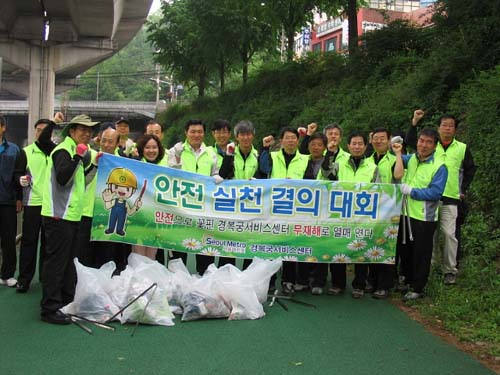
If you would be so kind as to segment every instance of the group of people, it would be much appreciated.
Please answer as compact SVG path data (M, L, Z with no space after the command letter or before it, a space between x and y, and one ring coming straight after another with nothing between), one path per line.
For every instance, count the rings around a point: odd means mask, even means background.
M382 264L355 264L351 296L358 299L369 292L377 299L386 298L395 284L405 292L403 299L412 300L422 297L429 274L432 256L439 247L437 226L445 239L442 254L444 282L451 285L456 282L458 241L456 223L459 205L474 175L474 164L469 148L454 138L459 121L452 116L441 116L437 131L428 127L417 132L417 125L424 115L423 110L416 110L403 144L401 137L393 138L389 130L381 127L373 130L368 137L357 130L347 136L347 152L340 146L343 134L338 124L329 124L319 133L317 124L312 123L303 128L284 127L277 140L273 135L264 137L259 151L254 147L255 127L249 120L240 121L232 128L228 121L216 119L211 129L215 143L212 147L205 144L206 126L202 120L189 120L185 126L185 139L167 150L163 145L163 125L151 119L145 126L144 133L135 143L129 138L130 126L126 119L101 123L93 121L86 115L79 115L61 126L46 118L35 122L35 141L22 149L5 139L6 121L0 115L0 228L2 259L0 283L15 288L20 293L27 292L35 274L39 247L39 273L42 284L41 319L49 323L70 324L70 319L58 310L73 300L76 282L74 256L85 266L98 267L111 260L116 262L118 271L124 269L128 253L132 251L164 263L166 258L180 258L186 263L187 253L109 242L91 242L90 238L98 163L103 152L213 177L216 183L229 179L279 178L308 179L399 184L406 201L400 224L412 228L398 233L396 265ZM346 264L312 264L296 262L284 262L281 277L281 292L289 294L309 289L314 294L341 295L346 289ZM16 214L23 210L23 228L19 258L19 277L15 280L16 262ZM211 256L196 255L196 271L201 275L215 259ZM62 128L62 138L58 144L52 141L53 130ZM220 257L218 265L235 264L235 258ZM138 199L132 208L124 205L122 209L138 210L142 202ZM405 145L416 148L415 154L406 154ZM120 223L115 223L116 228L107 228L120 235ZM109 204L120 204L119 200L108 199ZM251 261L246 258L242 267L247 268ZM276 287L274 277L269 288ZM331 283L327 286L329 269Z

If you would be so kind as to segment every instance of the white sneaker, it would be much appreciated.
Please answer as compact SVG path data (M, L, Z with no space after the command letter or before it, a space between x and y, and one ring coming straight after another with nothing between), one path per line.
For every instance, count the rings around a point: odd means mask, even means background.
M2 279L0 279L1 280L0 283L1 285L5 285L9 287L15 287L17 284L17 280L14 278L10 278L6 280Z
M294 290L297 291L303 291L308 289L308 286L303 284L295 284L294 286Z

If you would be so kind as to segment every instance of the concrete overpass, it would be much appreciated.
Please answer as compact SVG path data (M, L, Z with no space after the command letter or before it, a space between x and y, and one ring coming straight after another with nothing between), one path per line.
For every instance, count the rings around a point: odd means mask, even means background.
M126 45L135 35L146 20L152 0L0 0L0 56L2 60L1 76L2 80L0 96L12 95L20 99L28 98L29 112L28 124L32 124L39 118L52 118L55 106L54 95L74 86L75 77L96 64L111 56ZM32 140L34 135L32 127L28 127L28 139Z
M131 119L136 119L154 118L157 110L157 106L155 102L139 102L95 101L75 101L61 102L55 99L54 106L54 111L63 111L68 119L82 113L88 114L93 118L100 120L117 118L122 116ZM0 110L3 115L28 115L29 105L28 101L24 100L0 100ZM158 110L163 110L167 107L163 103Z

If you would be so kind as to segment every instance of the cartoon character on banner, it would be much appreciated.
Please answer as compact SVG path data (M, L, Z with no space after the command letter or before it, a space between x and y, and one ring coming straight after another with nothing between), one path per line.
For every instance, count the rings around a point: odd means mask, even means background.
M104 234L111 234L115 232L121 236L125 236L125 225L127 217L135 214L142 207L142 200L147 184L147 180L144 180L144 184L138 197L132 205L127 201L133 196L137 189L137 178L131 171L125 168L115 168L109 173L107 181L107 187L102 193L105 209L110 210L108 226Z

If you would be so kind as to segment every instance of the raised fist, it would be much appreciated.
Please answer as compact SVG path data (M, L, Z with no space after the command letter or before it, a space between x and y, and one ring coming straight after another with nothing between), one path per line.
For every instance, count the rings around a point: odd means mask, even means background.
M270 147L274 142L274 137L271 135L270 135L263 138L263 146L266 147Z
M226 155L233 155L235 150L235 146L234 142L229 143L226 147Z
M416 111L415 109L412 120L412 125L415 126L416 126L421 119L422 119L425 114L425 112L421 109L417 109Z
M77 145L76 150L77 155L78 155L83 158L88 152L88 148L86 144L81 143Z
M299 136L303 137L304 136L307 134L307 131L305 127L300 127L296 130L298 130Z
M24 175L26 176L22 176L19 178L19 182L22 187L26 187L30 185L31 181L31 176L29 175Z
M308 124L307 129L307 135L311 136L313 134L317 131L318 126L315 122Z
M392 143L392 150L393 150L395 154L400 154L402 151L402 147L403 149L402 143Z

